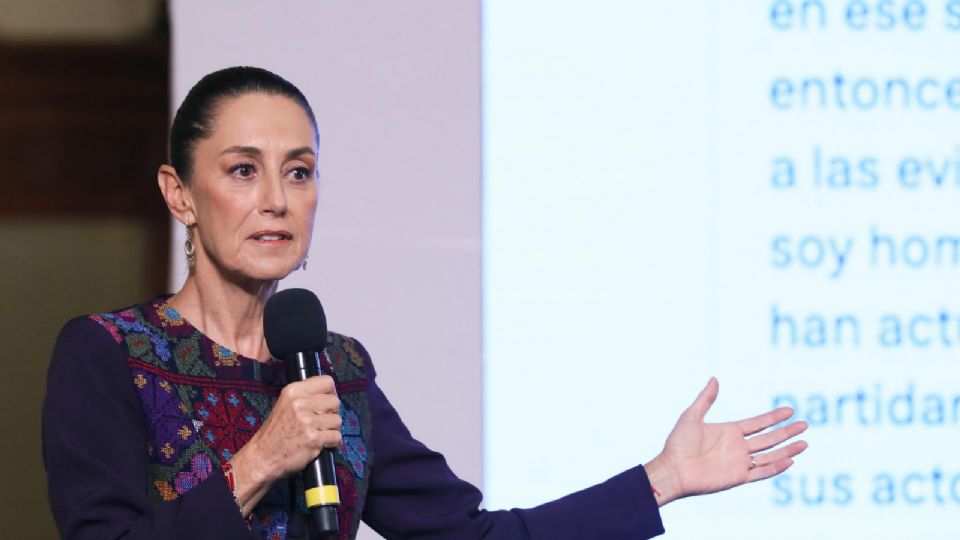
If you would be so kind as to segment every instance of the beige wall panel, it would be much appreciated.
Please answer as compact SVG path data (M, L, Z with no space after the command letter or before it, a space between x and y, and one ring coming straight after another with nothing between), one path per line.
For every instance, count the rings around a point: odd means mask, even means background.
M321 200L308 269L289 277L282 286L310 287L322 298L332 329L360 338L374 357L381 384L415 435L433 448L444 453L458 475L478 485L482 477L481 283L480 14L478 1L419 0L406 2L190 1L172 2L174 105L178 105L191 85L206 72L236 64L259 65L289 78L305 92L316 110L321 132L320 165ZM173 281L176 289L183 280L182 227L175 226Z
M61 327L71 318L88 313L119 308L144 295L143 280L148 232L142 224L132 220L117 219L24 217L0 219L0 299L0 343L4 344L3 366L4 376L0 378L0 410L4 411L4 431L0 441L0 459L6 489L0 490L0 520L11 525L9 534L0 535L6 538L54 539L58 537L46 496L46 481L41 452L41 400L45 393L46 373L55 340Z

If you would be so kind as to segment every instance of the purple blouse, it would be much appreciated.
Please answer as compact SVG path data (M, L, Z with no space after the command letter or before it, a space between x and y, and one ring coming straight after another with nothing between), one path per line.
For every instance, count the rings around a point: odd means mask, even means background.
M295 539L304 536L302 513L290 481L279 481L254 511L252 523L243 521L218 465L245 443L267 415L285 379L276 362L259 363L235 354L207 338L160 299L124 310L74 319L63 328L54 349L43 410L43 448L51 507L62 538L73 540L120 538L131 540L186 538L201 540ZM341 538L353 538L360 518L387 539L460 540L640 540L664 533L659 512L643 467L637 466L598 485L534 508L503 511L480 510L481 492L452 473L441 454L432 451L413 438L378 385L369 355L357 341L331 333L324 362L334 376L342 403L344 444L336 451L337 474L342 496Z

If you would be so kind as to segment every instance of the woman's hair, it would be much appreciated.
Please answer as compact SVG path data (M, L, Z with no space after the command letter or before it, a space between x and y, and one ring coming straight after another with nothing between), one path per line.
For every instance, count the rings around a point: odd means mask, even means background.
M193 86L176 112L170 132L169 149L169 162L184 181L189 181L192 175L194 162L194 151L198 142L211 135L214 118L218 108L224 101L251 93L260 93L287 97L300 105L308 116L313 126L316 138L318 133L316 118L307 100L301 91L290 82L271 72L261 68L242 66L236 66L213 72L205 76Z

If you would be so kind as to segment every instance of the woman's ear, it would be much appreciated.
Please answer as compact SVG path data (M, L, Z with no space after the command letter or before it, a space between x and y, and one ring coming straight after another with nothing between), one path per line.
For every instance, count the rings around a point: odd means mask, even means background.
M160 190L169 210L177 220L189 227L197 221L189 191L173 167L164 163L158 168L157 179Z

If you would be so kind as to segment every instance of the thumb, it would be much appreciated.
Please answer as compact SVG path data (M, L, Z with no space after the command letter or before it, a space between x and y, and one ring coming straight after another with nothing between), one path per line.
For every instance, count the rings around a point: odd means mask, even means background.
M712 376L706 385L691 405L685 412L684 415L691 419L702 422L718 396L719 388L718 380Z

